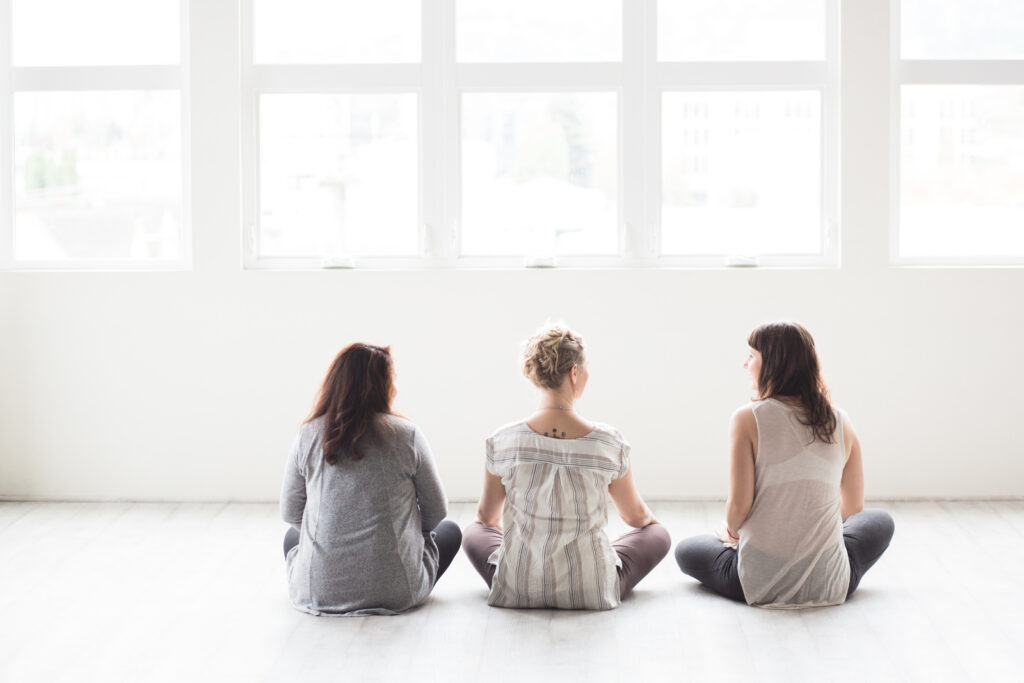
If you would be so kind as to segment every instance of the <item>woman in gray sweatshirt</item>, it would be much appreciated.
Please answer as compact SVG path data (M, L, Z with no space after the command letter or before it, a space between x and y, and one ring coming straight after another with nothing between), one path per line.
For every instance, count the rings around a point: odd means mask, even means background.
M443 519L447 511L446 499L427 440L415 424L391 412L394 389L390 348L355 343L340 352L331 365L311 417L301 427L288 457L281 499L282 518L290 525L284 544L291 603L299 610L318 615L396 614L421 604L452 560L462 541L458 525Z

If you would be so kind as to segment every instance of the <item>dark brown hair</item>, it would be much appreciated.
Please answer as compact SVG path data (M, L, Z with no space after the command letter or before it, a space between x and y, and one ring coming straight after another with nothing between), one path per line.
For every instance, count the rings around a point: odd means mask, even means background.
M314 409L306 423L322 416L326 417L323 434L323 453L326 463L333 465L343 456L358 461L363 455L357 450L360 440L378 427L379 416L391 413L391 401L394 394L393 383L393 366L389 348L359 343L355 343L343 349L335 358L325 378Z
M827 443L834 443L834 435L837 425L837 419L830 402L829 392L823 381L813 339L808 331L800 324L788 322L771 322L760 326L751 332L747 344L761 354L762 362L758 380L758 400L773 397L795 397L799 399L804 410L804 418L801 422L812 429L814 438Z

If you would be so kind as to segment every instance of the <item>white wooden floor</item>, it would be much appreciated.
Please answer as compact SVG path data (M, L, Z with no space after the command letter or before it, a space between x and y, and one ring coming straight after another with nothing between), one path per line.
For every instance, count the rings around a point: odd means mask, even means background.
M882 504L896 519L896 536L888 552L866 577L854 598L843 607L793 612L767 611L738 605L712 595L679 572L670 554L617 611L592 613L510 610L486 607L484 586L461 553L424 607L398 617L316 618L292 610L287 601L280 542L285 529L274 505L0 503L0 681L512 681L532 683L543 681L847 681L1023 681L1024 669L1024 502ZM721 516L721 503L664 503L651 506L676 539L710 530ZM471 520L475 505L453 505L452 517L462 525Z

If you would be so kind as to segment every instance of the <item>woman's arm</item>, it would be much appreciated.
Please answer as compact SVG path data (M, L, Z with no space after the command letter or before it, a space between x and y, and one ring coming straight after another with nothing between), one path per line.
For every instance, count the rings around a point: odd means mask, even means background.
M301 529L301 525L306 501L305 477L299 466L298 462L302 452L300 436L296 436L287 460L280 502L281 515L283 520L297 530Z
M840 490L841 496L841 515L844 520L850 516L863 511L864 501L864 487L863 464L859 440L848 419L843 415L843 429L847 450L847 458L842 477Z
M746 406L734 412L730 424L730 490L726 510L726 519L729 535L738 538L740 528L748 516L753 503L754 493L755 469L754 462L756 453L757 429L756 420L751 406Z
M632 475L631 465L625 475L612 481L609 486L609 493L616 508L624 522L632 527L641 528L657 522L636 489Z
M413 478L413 482L419 507L421 520L421 527L424 532L433 530L443 520L447 513L447 499L436 468L436 464L429 445L424 435L418 428L414 428L414 436L413 443L416 461L416 470Z
M485 479L483 492L478 507L477 520L486 526L501 529L501 518L503 505L506 497L506 492L500 477L485 469Z

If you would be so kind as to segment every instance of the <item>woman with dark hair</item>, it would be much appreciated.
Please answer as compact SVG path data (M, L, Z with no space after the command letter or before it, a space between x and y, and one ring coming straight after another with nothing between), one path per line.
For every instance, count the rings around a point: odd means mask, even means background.
M454 522L443 520L448 506L430 449L422 432L411 422L392 412L394 370L389 348L356 343L340 352L329 369L313 413L301 427L288 459L281 498L282 518L290 525L284 543L291 603L298 609L316 615L395 614L421 604L452 560L461 543L461 532Z
M863 472L861 446L846 414L832 406L820 370L814 343L808 331L796 323L774 322L757 327L748 337L749 353L744 367L750 374L757 398L734 413L730 425L731 463L726 522L716 534L685 539L676 547L676 559L682 571L726 597L761 607L794 608L841 604L855 591L864 573L877 561L888 546L894 530L893 518L883 510L863 509Z
M489 588L489 605L523 608L613 609L670 551L670 534L654 518L633 484L629 444L614 427L582 418L575 410L575 402L583 395L589 376L581 337L561 326L549 326L527 341L523 359L523 372L540 390L540 406L531 416L500 428L486 440L485 484L476 521L465 529L464 551ZM610 498L624 521L634 529L612 542L605 533Z

